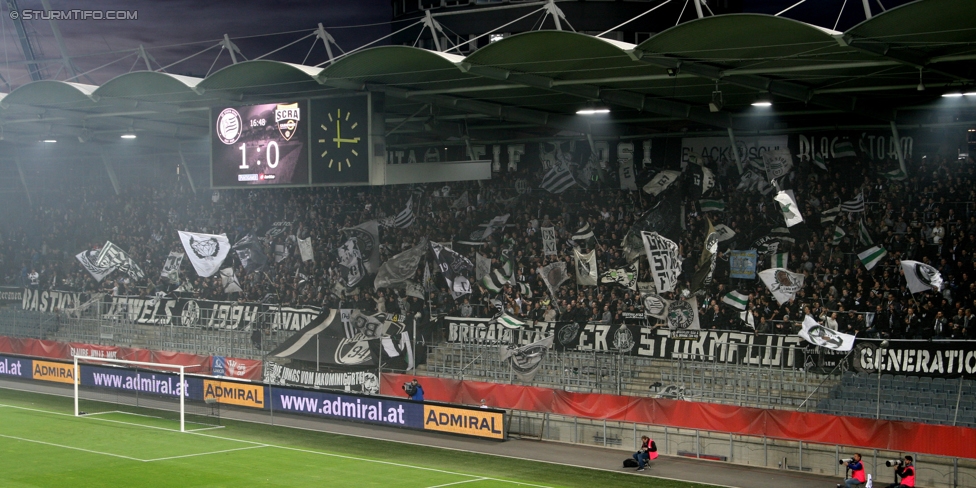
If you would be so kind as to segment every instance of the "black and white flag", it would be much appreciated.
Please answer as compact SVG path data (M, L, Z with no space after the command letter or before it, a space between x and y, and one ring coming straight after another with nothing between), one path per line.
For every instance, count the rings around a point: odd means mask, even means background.
M907 282L907 285L911 293L916 293L933 290L938 291L942 291L943 279L938 270L932 266L917 261L905 260L901 260L902 269Z
M276 244L274 248L274 259L277 264L284 260L288 258L289 254L289 251L287 246L283 244Z
M653 195L658 195L666 189L677 180L681 173L679 171L669 170L665 170L656 174L643 188L643 192Z
M758 273L761 280L768 288L778 303L780 305L794 298L797 292L803 287L804 281L804 275L791 272L785 269L779 268L771 268Z
M433 252L439 269L452 295L455 300L466 294L471 293L471 286L469 278L474 271L474 266L469 259L462 255L435 242L431 242L430 245Z
M476 273L476 280L480 282L481 280L491 272L491 259L479 253L476 253L475 269Z
M556 235L554 227L542 227L540 228L543 244L543 251L545 256L557 255L557 246Z
M76 258L97 282L101 282L104 278L116 270L116 266L112 265L101 266L96 263L98 251L83 251L75 256Z
M243 291L233 269L229 267L220 270L221 283L224 289L224 292L228 294Z
M793 167L793 156L789 149L768 149L762 155L765 167L767 173L768 181L773 181L789 173Z
M556 163L544 176L540 186L545 190L556 194L561 193L575 185L576 181L573 177L572 173L566 165L561 163Z
M380 266L374 281L374 287L377 289L389 287L400 286L408 280L412 279L415 274L421 260L426 252L428 243L426 238L421 238L421 240L414 246L392 257Z
M504 345L500 346L500 360L509 362L511 369L521 382L529 382L533 380L536 374L541 367L553 345L554 335L550 335L540 340L520 347L509 345Z
M797 202L793 190L779 191L774 198L774 199L778 204L784 218L787 227L792 227L804 221L803 217L797 205Z
M682 260L680 256L678 244L654 232L641 232L642 239L656 288L659 292L667 292L675 290L681 269Z
M360 281L368 275L368 273L356 238L350 238L342 245L337 249L339 265L345 270L345 286L350 289L356 287Z
M847 201L843 202L840 207L841 211L851 213L865 212L865 203L863 193L859 193L854 199Z
M486 239L493 234L496 229L503 229L509 220L510 214L505 214L503 215L494 217L491 221L488 222L487 226L478 240L482 240Z
M639 271L639 260L635 260L631 265L625 268L621 268L611 269L605 272L601 275L599 280L601 284L618 284L632 290L636 290L637 278Z
M182 252L170 252L166 260L163 265L160 275L161 278L171 284L175 284L180 282L179 276L179 272L184 255Z
M709 220L704 244L696 270L692 278L690 291L694 293L711 283L716 264L716 259L718 251L718 234Z
M246 273L250 273L260 270L265 267L268 261L267 255L263 252L261 242L252 234L248 234L235 243L233 248Z
M673 335L676 331L682 331L699 330L700 326L698 310L697 297L693 296L687 300L674 300L667 304L666 322Z
M363 223L355 227L342 229L341 231L350 238L355 238L357 242L357 246L361 254L363 265L368 274L376 273L380 265L378 221L374 220Z
M300 254L303 262L310 261L314 261L314 253L313 248L311 242L311 237L308 237L304 239L298 239L297 242Z
M618 160L620 187L621 190L637 190L637 188L634 170L634 163L632 158Z
M569 278L565 261L558 261L539 269L538 271L550 292L551 297L555 300L559 286Z
M391 226L397 228L408 228L415 222L416 217L412 210L412 203L413 197L411 196L403 210L391 219L389 218L384 220L383 225L389 227Z
M231 246L225 234L216 235L179 231L179 236L188 257L199 276L208 277L217 273L228 254Z
M131 279L138 280L144 278L144 273L135 261L122 249L108 240L105 245L99 252L96 258L96 265L103 267L115 267L119 270L129 275Z
M598 278L597 262L594 249L586 253L581 253L578 249L574 249L577 283L584 286L596 286Z
M577 241L587 241L594 238L595 236L590 226L589 222L585 222L582 227L575 232L572 237L572 240Z

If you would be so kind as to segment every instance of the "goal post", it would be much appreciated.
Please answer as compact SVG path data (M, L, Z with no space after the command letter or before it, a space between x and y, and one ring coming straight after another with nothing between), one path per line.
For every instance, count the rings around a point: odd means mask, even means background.
M94 367L101 366L113 366L123 368L122 371L136 371L136 385L131 389L137 398L142 389L139 385L139 371L153 372L173 375L177 375L176 392L170 391L170 388L164 388L167 392L178 397L179 427L181 432L186 432L186 398L188 394L187 390L186 371L187 366L181 365L147 362L104 358L89 356L74 356L73 382L74 390L74 414L77 418L85 413L80 410L81 384L82 380L81 365L86 364ZM118 380L117 384L94 385L124 392L124 382ZM149 388L148 392L153 392L154 388Z

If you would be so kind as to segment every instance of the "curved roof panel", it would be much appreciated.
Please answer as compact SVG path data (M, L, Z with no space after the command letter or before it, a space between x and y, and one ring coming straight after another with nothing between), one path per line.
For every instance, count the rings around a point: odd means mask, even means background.
M53 80L40 80L20 86L7 95L3 100L4 105L18 104L62 108L74 108L87 105L95 105L93 94L98 87L91 85Z
M934 42L940 45L951 43L963 43L969 46L959 46L969 51L976 35L976 4L971 0L928 0L910 3L884 12L849 29L847 33L855 36L884 42L909 44L915 48L925 50L927 45Z
M282 91L292 91L296 86L313 83L316 76L321 72L322 68L313 67L268 60L253 60L239 63L229 66L207 77L198 83L197 88L207 90L236 90L250 92L266 92L278 89Z
M193 89L203 80L200 78L149 71L139 71L124 74L110 80L95 90L95 95L99 97L126 98L134 98L162 102L177 102L188 101L198 97L197 93Z
M646 65L634 61L625 53L635 45L568 31L533 31L512 36L490 44L469 55L464 61L471 64L489 66L564 79L593 78L597 72L602 77L635 75L649 69Z
M786 18L760 14L731 14L703 18L684 23L653 36L636 47L646 53L656 53L705 61L732 63L760 59L780 59L841 50L835 39L821 28Z
M317 77L323 82L330 80L343 80L359 82L368 81L386 84L409 85L418 85L423 88L431 83L456 82L467 77L454 65L464 59L460 56L407 46L381 46L363 50L344 57L324 69Z

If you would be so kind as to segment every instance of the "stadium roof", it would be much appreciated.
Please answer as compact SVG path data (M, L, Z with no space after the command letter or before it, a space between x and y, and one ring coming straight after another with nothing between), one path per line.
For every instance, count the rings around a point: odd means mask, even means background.
M388 130L397 129L387 143L408 145L466 136L482 141L542 138L571 133L628 138L695 132L779 133L821 127L913 126L976 123L976 97L958 98L951 107L940 96L947 91L973 91L976 65L976 11L971 0L922 0L886 11L842 33L784 18L757 14L735 14L706 17L674 26L636 45L573 32L554 30L529 32L502 39L465 56L402 46L375 47L345 55L324 68L262 60L239 62L202 79L157 72L131 72L98 86L47 80L28 83L0 97L0 124L4 140L28 143L55 137L88 142L115 142L122 133L137 133L141 142L159 145L199 142L209 134L209 107L322 97L366 90L383 94ZM613 110L607 118L580 117L577 109L604 104ZM762 110L750 106L759 99L773 101L773 108ZM708 109L716 91L721 92L721 110Z

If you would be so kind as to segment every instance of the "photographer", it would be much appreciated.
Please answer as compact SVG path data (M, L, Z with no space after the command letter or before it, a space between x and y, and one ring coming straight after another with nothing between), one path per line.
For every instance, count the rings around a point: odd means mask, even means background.
M410 399L417 401L424 401L424 390L415 377L411 382L404 383L402 387L405 392Z
M913 465L913 457L910 455L906 455L903 461L894 462L890 461L885 463L889 466L894 466L895 470L896 480L900 479L900 482L896 482L888 485L888 488L898 488L915 487L915 473Z
M851 488L863 485L866 481L866 476L863 465L861 462L861 456L859 453L855 453L850 460L842 460L841 462L845 467L851 471L851 477L844 480L844 484L847 488ZM839 488L843 487L840 483L836 485Z

